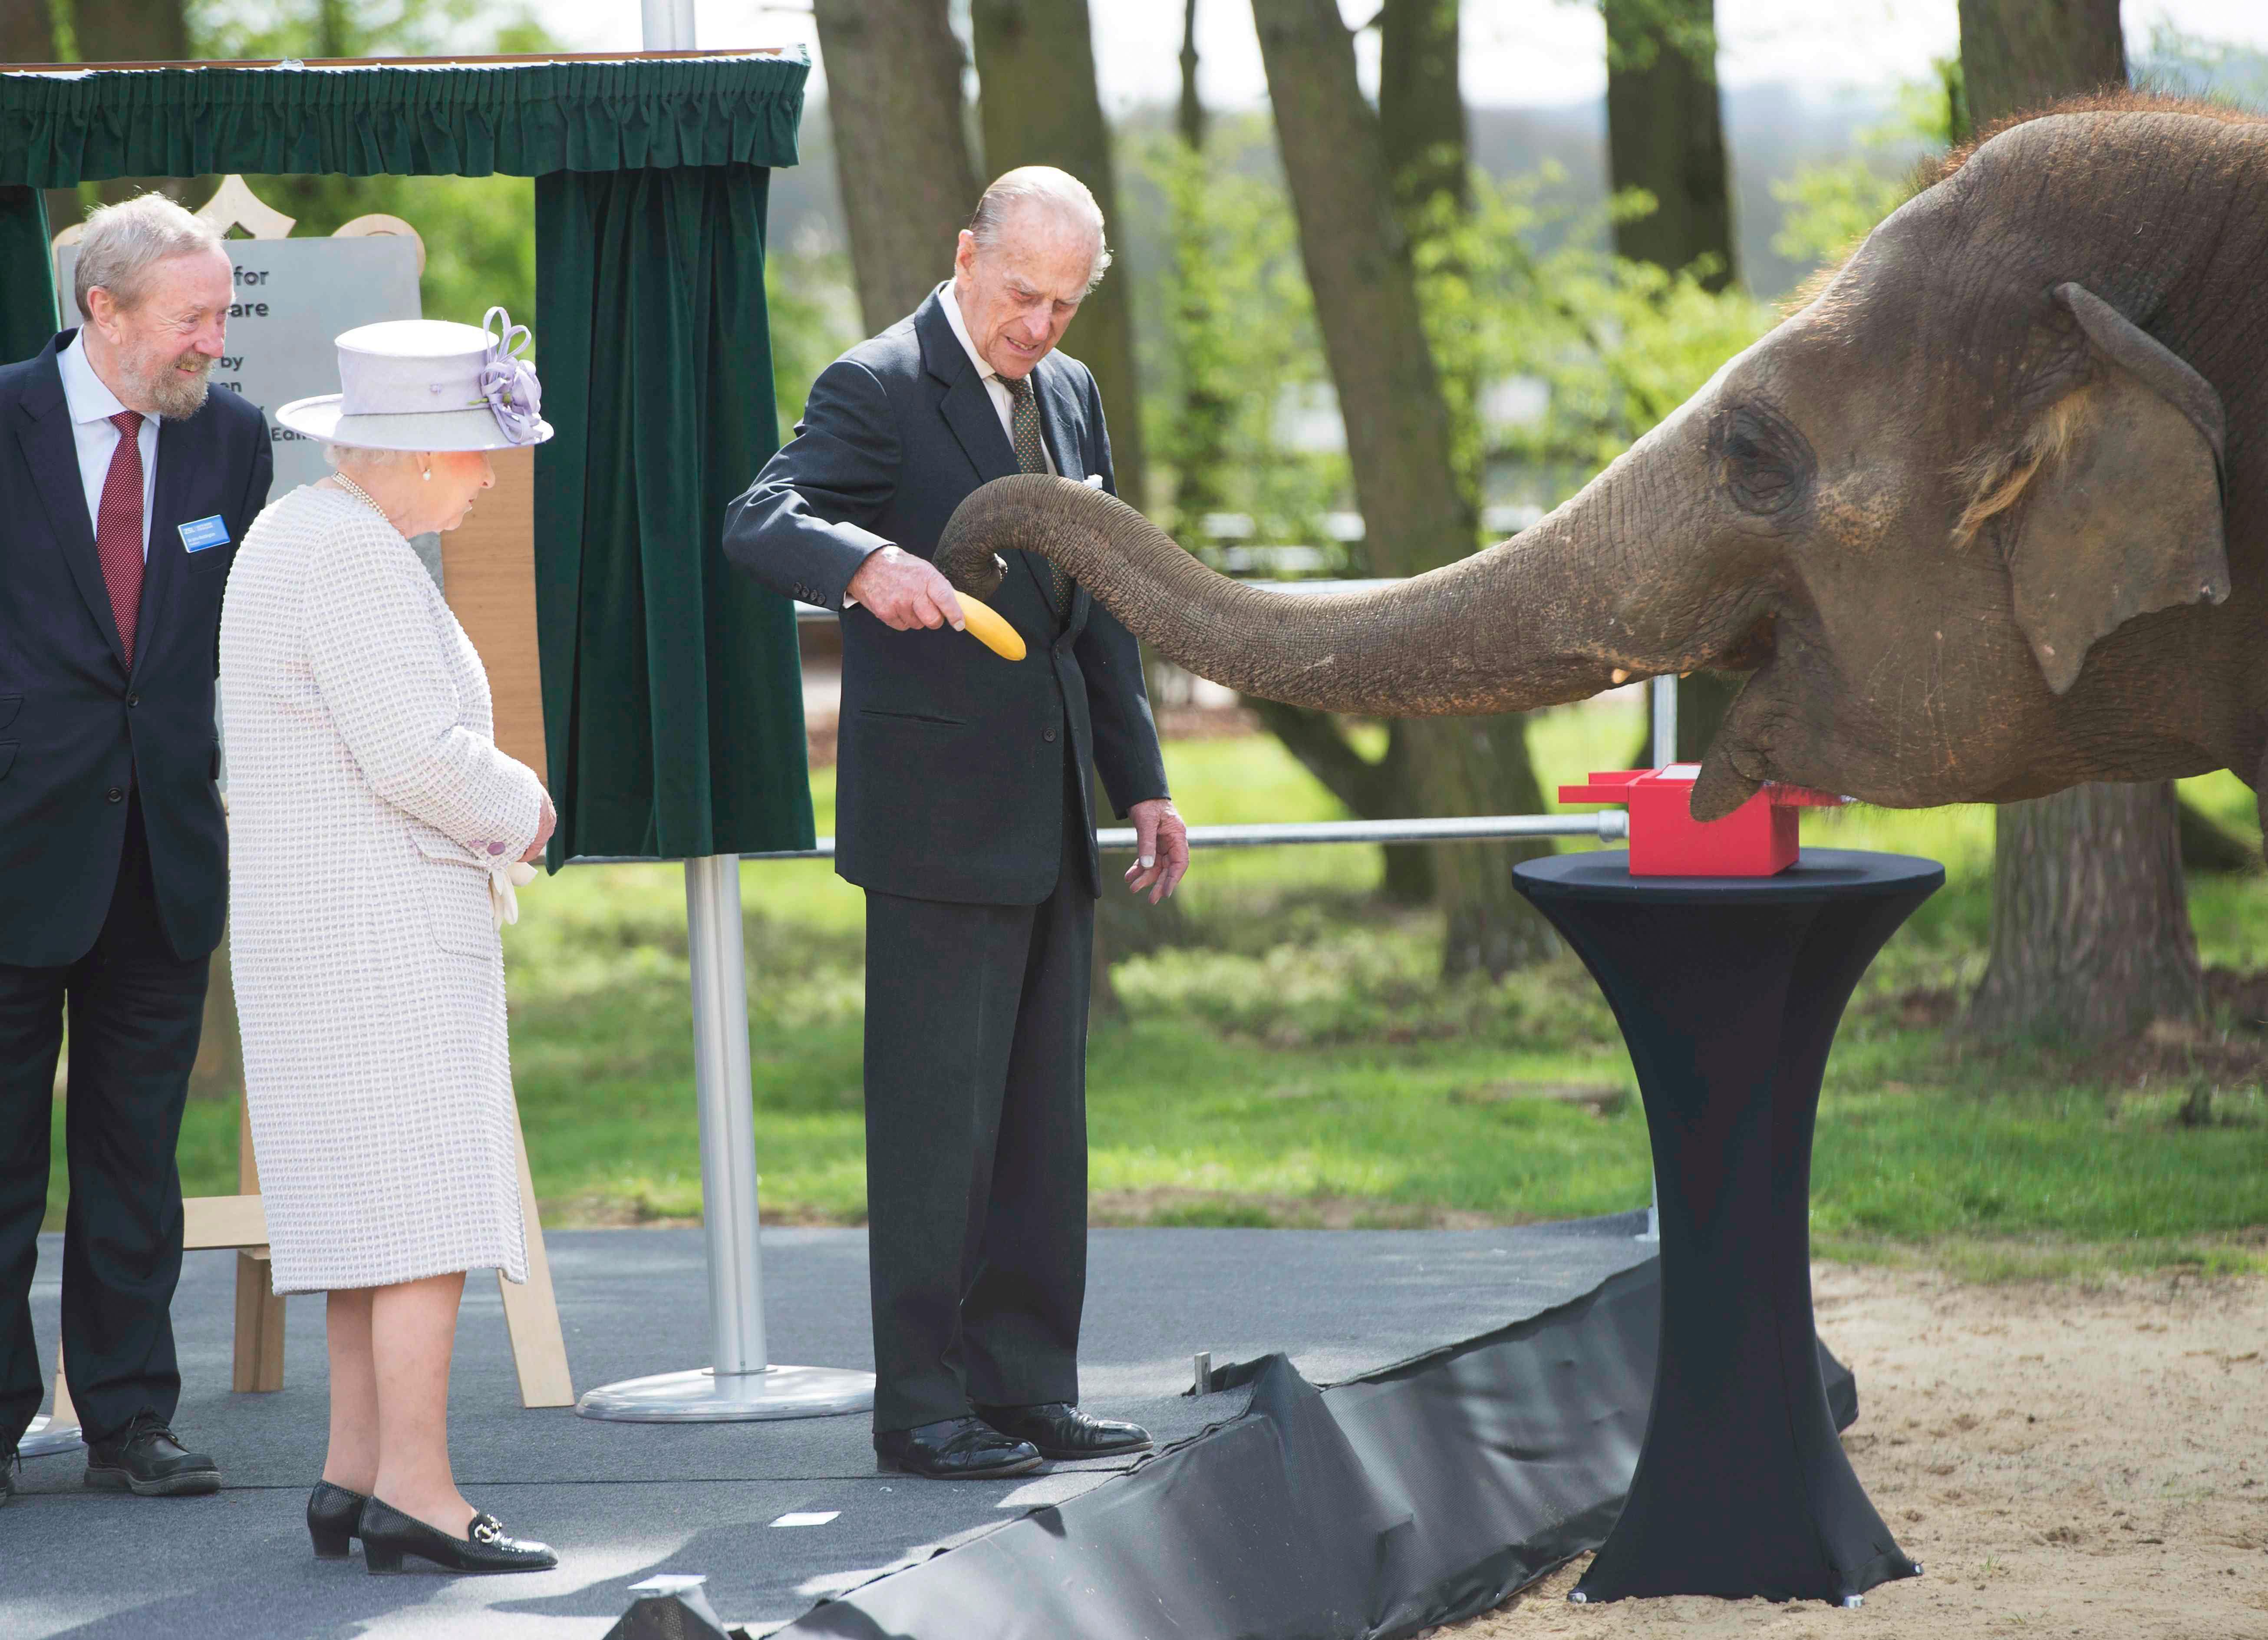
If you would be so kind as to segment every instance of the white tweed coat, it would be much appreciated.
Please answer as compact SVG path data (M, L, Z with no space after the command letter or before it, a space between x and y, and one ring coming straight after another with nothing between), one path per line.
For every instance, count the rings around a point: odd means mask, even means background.
M494 746L490 690L478 657L408 542L372 509L343 491L305 486L272 503L247 532L229 577L218 645L231 812L231 945L251 1122L279 1294L390 1284L454 1271L496 1267L517 1282L526 1273L501 948L488 897L488 865L520 857L539 831L541 788L535 773Z

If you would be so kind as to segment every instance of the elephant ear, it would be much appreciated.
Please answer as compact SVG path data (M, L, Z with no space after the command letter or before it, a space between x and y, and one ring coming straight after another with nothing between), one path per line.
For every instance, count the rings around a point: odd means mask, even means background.
M2085 336L2087 364L2031 431L2023 454L1970 512L2012 509L2002 539L2013 586L2014 615L2052 691L2070 690L2092 645L2132 617L2202 599L2220 603L2230 590L2223 529L2223 412L2219 395L2194 368L2084 287L2067 282L2053 293Z

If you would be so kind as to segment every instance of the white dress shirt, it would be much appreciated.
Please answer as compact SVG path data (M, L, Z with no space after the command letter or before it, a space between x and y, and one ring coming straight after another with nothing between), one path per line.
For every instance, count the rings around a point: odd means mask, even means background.
M958 305L953 280L940 284L941 305L954 335L980 375L1013 448L1012 400L1008 386L980 353L969 334ZM1041 447L1047 471L1052 475L1057 471L1043 436ZM1032 386L1036 400L1036 381Z
M121 434L107 418L128 409L101 380L85 354L82 333L57 355L57 364L73 430L91 532L97 527L100 498ZM147 561L158 449L159 417L145 415L136 437L142 462L143 495L141 513L144 557Z

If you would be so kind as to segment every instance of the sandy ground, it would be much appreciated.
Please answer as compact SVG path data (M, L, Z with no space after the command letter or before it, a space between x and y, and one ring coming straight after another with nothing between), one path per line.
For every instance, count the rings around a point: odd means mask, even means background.
M1814 1270L1821 1335L1857 1372L1861 1417L1844 1438L1859 1478L1925 1577L1876 1588L1859 1610L1690 1597L1574 1608L1565 1601L1587 1557L1478 1620L1434 1632L1445 1640L1528 1640L1528 1636L2162 1636L2197 1640L2268 1636L2268 1281L2156 1278L2098 1285L1975 1286L1915 1272L1822 1266Z

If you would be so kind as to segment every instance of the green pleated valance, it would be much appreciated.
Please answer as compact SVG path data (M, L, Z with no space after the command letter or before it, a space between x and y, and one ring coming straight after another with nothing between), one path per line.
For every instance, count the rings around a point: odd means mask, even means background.
M0 73L0 182L51 188L121 176L266 174L529 175L735 164L767 167L794 165L807 64L798 55L476 65L156 69L70 73Z

